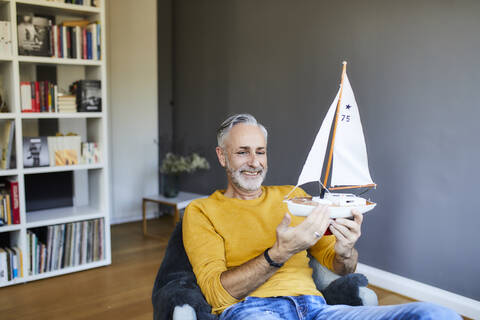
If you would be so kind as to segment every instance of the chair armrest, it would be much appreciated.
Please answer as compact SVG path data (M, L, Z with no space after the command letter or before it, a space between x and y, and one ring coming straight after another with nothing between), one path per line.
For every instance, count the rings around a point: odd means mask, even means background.
M309 255L310 260L309 264L313 271L312 277L318 290L321 291L325 289L330 283L336 280L342 276L336 274L318 262L313 256Z
M368 279L364 275L355 273L344 276L338 275L319 263L314 257L310 256L310 260L309 264L313 271L312 277L317 288L324 296L328 304L342 304L355 305L374 306L378 305L378 299L376 293L367 287L368 283Z

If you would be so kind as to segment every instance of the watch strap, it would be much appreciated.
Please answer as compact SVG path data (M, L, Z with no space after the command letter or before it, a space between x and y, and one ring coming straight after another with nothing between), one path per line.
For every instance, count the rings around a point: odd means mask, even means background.
M277 268L279 268L283 266L283 263L277 263L273 261L270 257L268 253L268 250L271 248L267 248L264 252L264 256L266 260L269 264L271 266Z

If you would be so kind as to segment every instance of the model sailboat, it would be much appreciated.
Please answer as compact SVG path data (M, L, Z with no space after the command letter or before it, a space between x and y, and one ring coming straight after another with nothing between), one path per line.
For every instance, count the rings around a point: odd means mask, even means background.
M368 166L366 147L358 109L352 89L346 73L346 62L343 62L342 80L336 97L330 107L313 144L298 180L296 187L311 182L318 181L321 186L320 196L296 198L285 200L291 213L298 216L306 216L312 211L314 206L321 204L329 205L331 218L349 217L353 214L351 212L354 208L362 214L373 209L377 204L352 194L329 192L336 190L376 187L371 178ZM323 185L321 180L324 169L324 160L330 144L327 166L325 172ZM331 168L330 188L327 186ZM330 140L329 136L333 125L333 130Z

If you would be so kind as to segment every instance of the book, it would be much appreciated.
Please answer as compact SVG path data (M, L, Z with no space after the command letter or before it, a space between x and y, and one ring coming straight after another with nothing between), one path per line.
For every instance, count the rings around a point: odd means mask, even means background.
M18 275L19 277L23 277L23 255L21 249L18 247L14 247L13 249L16 253L18 265Z
M102 112L101 84L101 80L81 80L76 82L73 86L76 94L76 100L77 104L78 112Z
M11 165L11 160L13 144L14 132L15 123L14 120L7 120L2 123L3 127L1 139L1 154L0 169L10 169Z
M50 56L50 30L49 25L52 25L48 18L29 15L19 15L17 19L18 45L19 55L36 56Z
M11 28L10 21L0 21L0 55L7 56L11 56L12 54L12 47L11 32Z
M13 224L20 224L20 208L19 210L20 205L19 192L19 188L18 181L14 180L8 180L10 188L11 202L12 216L13 220Z
M49 158L47 137L23 137L23 160L25 168L47 166L49 166Z
M22 112L33 112L32 103L32 89L30 81L22 81L21 83L20 81L21 101L21 108Z
M9 267L7 263L7 254L6 250L0 247L0 283L4 283L8 282L8 273Z

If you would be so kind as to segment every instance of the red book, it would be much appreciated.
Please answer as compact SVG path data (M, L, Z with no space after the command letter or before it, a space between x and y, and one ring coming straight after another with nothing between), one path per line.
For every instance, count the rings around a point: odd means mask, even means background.
M87 33L86 28L83 28L82 31L82 40L83 40L82 44L83 50L83 59L87 59Z
M19 192L18 181L10 180L12 181L9 181L10 186L11 204L11 208L13 224L20 224L20 220L19 201Z
M40 85L38 81L35 81L35 104L36 110L35 108L34 112L41 112L40 107L41 104L40 99Z
M44 81L44 88L45 106L45 110L46 112L50 112L49 97L49 81Z

